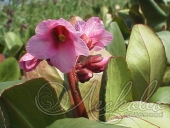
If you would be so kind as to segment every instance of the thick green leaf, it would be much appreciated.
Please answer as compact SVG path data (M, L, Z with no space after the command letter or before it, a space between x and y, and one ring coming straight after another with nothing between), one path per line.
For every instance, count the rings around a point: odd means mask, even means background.
M10 57L12 58L8 58L6 59L1 63L0 64L0 82L8 81L17 80L19 79L20 74L20 70L18 65L18 61L14 58Z
M139 12L139 4L137 3L138 4L133 4L129 11L129 15L132 20L133 24L144 24L145 23L143 15Z
M158 37L160 38L164 46L166 54L167 60L168 65L170 65L170 32L168 31L160 31L162 32L157 32Z
M170 104L170 86L166 86L168 87L162 87L158 88L158 89L149 100L149 102L158 102L159 103Z
M116 22L112 22L108 27L108 31L110 31L114 37L114 38L111 43L107 46L106 45L106 50L110 52L112 54L110 55L117 56L121 56L125 57L126 55L126 46L124 42L124 39L119 28L119 27Z
M37 78L39 79L34 79L18 85L15 85L3 91L1 95L2 100L3 100L8 111L11 125L12 128L38 128L38 127L42 128L47 126L54 122L55 120L65 118L65 114L62 109L61 107L55 91L52 87L49 82L42 78Z
M14 85L23 83L25 80L15 80L17 81L13 81L1 82L0 85L0 95L1 95L3 91L13 86Z
M73 118L75 119L71 118L65 118L67 119L63 119L55 121L54 123L47 127L48 128L81 128L79 127L84 128L127 128L123 126L114 125L112 124L108 124L100 122L89 120L85 118Z
M129 67L132 73L132 80L133 84L132 89L133 99L136 100L147 100L153 93L161 84L165 70L166 70L166 57L164 48L162 42L152 30L146 26L142 25L135 25L132 30L127 51L126 58Z
M113 21L117 22L118 25L121 31L124 38L124 39L128 39L130 35L130 31L125 22L121 17L114 17Z
M10 125L10 121L7 109L3 102L1 98L0 99L0 128L11 128Z
M167 67L166 71L163 77L163 81L162 86L170 86L170 66L168 67Z
M119 107L120 108L116 110L114 114L116 115L111 118L110 117L109 123L115 124L116 123L123 124L132 128L144 128L142 127L151 128L169 128L170 126L170 108L168 105L164 105L153 103L149 103L138 101L136 102L132 102L126 103Z
M131 74L129 69L128 69L126 61L122 57L119 57L115 58L111 58L108 64L105 69L104 73L103 74L100 92L100 104L99 119L102 121L106 121L111 117L112 117L115 110L123 103L128 101L132 101L131 88L132 87L131 84L130 78Z
M9 49L10 49L16 45L21 47L23 44L21 40L18 36L17 34L16 36L16 34L12 32L9 32L5 34L5 41L8 48Z
M56 68L52 66L49 66L47 62L45 61L41 61L39 65L36 68L36 69L30 72L26 72L26 75L27 79L37 78L42 77L49 81L51 85L52 85L56 92L60 101L60 104L64 111L66 111L67 117L72 117L71 114L73 109L72 108L72 104L73 104L71 99L70 98L70 94L69 87L67 81L67 79L63 73L61 72Z
M153 28L154 30L158 31L162 30L162 29L166 24L166 14L157 4L154 0L139 0L139 1L141 8L142 11L146 19L146 24Z

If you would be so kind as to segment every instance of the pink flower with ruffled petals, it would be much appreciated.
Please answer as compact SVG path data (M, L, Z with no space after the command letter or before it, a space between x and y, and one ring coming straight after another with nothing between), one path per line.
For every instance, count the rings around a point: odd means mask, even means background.
M104 29L104 27L103 22L99 19L101 18L95 17L93 17L91 18L90 19L86 21L88 22L82 21L78 21L75 26L76 30L80 32L81 33L81 37L84 41L90 50L93 49L96 51L100 50L104 48L104 46L106 46L111 42L113 38L112 34Z
M39 64L41 60L38 59L28 53L24 54L26 55L23 55L19 61L19 64L20 68L27 72L35 69L38 64Z
M74 66L76 61L77 56L82 55L88 56L89 52L89 51L87 47L84 43L82 39L80 39L80 33L76 31L74 27L71 24L71 23L61 18L58 20L45 20L39 23L36 28L35 31L35 35L29 39L27 46L26 45L27 52L39 59L48 59L51 64L52 65L59 69L60 71L64 73L68 73Z

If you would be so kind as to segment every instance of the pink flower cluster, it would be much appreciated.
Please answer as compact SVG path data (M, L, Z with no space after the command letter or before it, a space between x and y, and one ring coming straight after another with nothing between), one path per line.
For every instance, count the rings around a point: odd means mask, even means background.
M31 37L28 41L26 48L27 52L20 60L19 62L20 68L25 70L26 71L30 71L36 68L36 67L42 59L43 60L47 60L48 63L52 66L54 66L60 70L61 72L66 73L70 72L75 66L76 65L77 57L81 55L85 56L89 56L89 51L93 49L94 50L99 50L104 48L104 46L108 45L111 41L113 38L112 34L104 29L104 26L102 21L97 17L91 17L87 22L83 21L78 21L75 26L75 27L69 22L62 18L58 20L45 20L39 23L36 28L35 31L35 35ZM90 63L86 64L88 68L86 69L91 70L89 67L93 67L93 63Z

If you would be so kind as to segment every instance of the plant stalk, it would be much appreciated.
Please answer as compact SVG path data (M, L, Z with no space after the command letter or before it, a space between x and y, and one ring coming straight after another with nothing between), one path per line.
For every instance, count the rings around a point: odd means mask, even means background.
M81 96L80 91L78 87L78 83L76 79L75 73L74 72L74 68L72 71L67 74L70 88L74 102L76 110L77 110L77 113L79 117L83 117L88 118L88 115L86 111L84 103Z

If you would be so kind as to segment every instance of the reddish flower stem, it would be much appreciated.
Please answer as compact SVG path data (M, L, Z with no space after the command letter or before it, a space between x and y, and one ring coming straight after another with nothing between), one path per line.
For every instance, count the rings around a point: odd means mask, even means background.
M74 71L74 68L72 71L67 74L70 88L74 102L75 106L76 109L79 117L83 117L88 118L88 115L86 111L85 106L82 99L79 88L78 89L78 85Z

